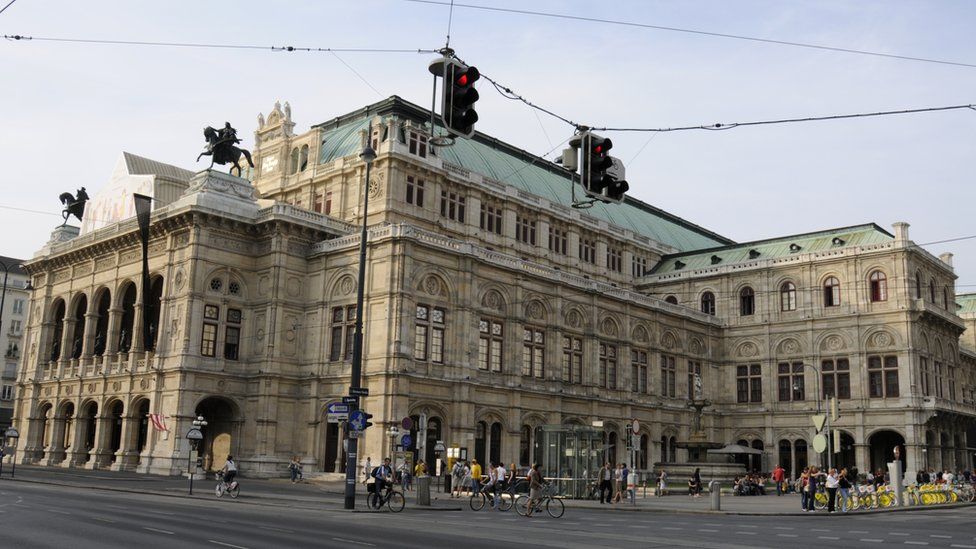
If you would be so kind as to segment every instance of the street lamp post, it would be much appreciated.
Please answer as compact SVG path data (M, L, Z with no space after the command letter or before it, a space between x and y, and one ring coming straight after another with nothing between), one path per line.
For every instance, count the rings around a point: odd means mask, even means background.
M820 369L816 366L812 364L803 363L803 367L812 369L814 371L817 391L817 415L824 411L826 415L824 432L827 438L827 467L828 473L832 466L832 457L830 421L830 410L823 410L821 406L821 400L823 396L821 390L821 382L820 380L822 375Z
M4 439L9 441L9 446L11 449L11 478L15 477L16 455L16 449L19 436L19 432L15 427L11 426L4 432ZM0 467L2 467L2 462L0 462ZM0 473L2 473L2 468L0 468Z
M192 426L187 432L185 436L189 443L188 454L188 462L187 473L189 477L189 495L193 495L193 482L196 469L194 464L195 458L194 454L197 452L199 443L203 438L202 430L207 424L203 416L199 416L192 422Z
M363 185L363 204L361 237L359 255L359 266L357 290L356 316L351 369L350 392L354 389L361 389L363 338L363 317L367 240L368 205L371 163L376 159L376 153L371 146L371 124L366 135L367 140L364 148L360 154L360 158L365 162L365 181ZM346 479L344 505L344 509L354 509L355 505L356 477L359 432L353 436L354 429L347 429L345 434L348 438L347 447ZM350 405L350 413L359 409L358 401Z

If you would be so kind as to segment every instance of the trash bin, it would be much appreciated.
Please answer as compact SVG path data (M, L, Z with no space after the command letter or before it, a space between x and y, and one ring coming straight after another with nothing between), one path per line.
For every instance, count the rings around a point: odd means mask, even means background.
M430 495L431 477L429 476L421 476L416 478L416 483L417 505L424 506L431 506L431 501Z
M721 491L721 484L717 481L712 481L709 483L710 495L710 510L717 511L721 510Z

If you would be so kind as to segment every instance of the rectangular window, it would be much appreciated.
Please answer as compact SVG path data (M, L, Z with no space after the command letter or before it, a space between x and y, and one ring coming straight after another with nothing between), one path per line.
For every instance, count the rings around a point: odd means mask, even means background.
M779 400L784 402L795 401L803 401L805 398L803 363L778 363L778 392Z
M528 219L522 215L516 215L516 239L521 242L532 245L536 245L536 221Z
M13 309L12 314L15 314L19 315L23 314L25 304L25 300L21 299L15 299L13 305Z
M544 378L544 364L545 334L543 330L536 328L525 327L523 331L522 375L528 377L533 376L537 378Z
M422 208L424 204L424 193L425 181L413 176L407 176L406 180L407 182L405 199L406 203L414 205Z
M824 399L834 396L840 399L851 399L850 380L850 368L848 359L844 358L822 360L821 364L823 395Z
M325 201L324 214L329 215L332 213L332 192L330 191L325 193Z
M955 368L949 365L948 370L948 396L949 400L954 401L956 400L956 393L955 372Z
M330 361L346 360L350 360L352 356L352 349L355 332L356 310L355 306L348 306L344 307L334 307L332 313L332 323L330 347Z
M217 330L217 324L204 323L203 326L202 332L201 355L208 357L214 357L215 355Z
M219 306L216 305L206 304L204 308L204 320L219 320Z
M644 276L647 270L647 259L643 257L635 256L632 257L632 275L635 277L639 277Z
M20 334L22 328L22 324L21 320L11 320L10 329L9 327L10 333L15 335Z
M238 360L239 345L240 339L240 327L227 326L225 330L224 355L224 358L230 360Z
M418 304L415 311L415 341L414 358L419 361L425 361L429 360L435 363L443 363L444 343L444 336L446 313L442 308L432 308L428 305Z
M868 357L868 374L869 396L872 398L895 398L899 396L898 375L898 364L896 356L886 356L872 355ZM939 363L937 363L937 377L938 375Z
M408 145L410 154L416 155L422 158L426 158L427 154L427 150L428 136L412 131L409 134L409 138Z
M563 358L562 362L563 374L563 381L569 383L574 383L578 384L582 382L582 339L577 337L565 336L563 339Z
M600 384L609 389L617 389L617 350L616 346L600 343L599 349Z
M736 373L736 382L737 402L742 403L755 403L762 402L762 390L761 365L757 364L749 365L737 366Z
M465 215L465 197L455 192L442 190L441 195L440 212L441 216L456 221L460 223L464 223Z
M582 261L587 263L594 264L596 263L595 250L595 241L587 239L581 239L579 245L579 256Z
M676 397L676 360L674 356L666 355L661 355L661 394L665 397Z
M609 248L608 246L606 261L608 270L615 272L622 272L622 263L621 252L619 249Z
M482 202L480 217L480 228L489 232L497 234L502 234L502 210L500 207L490 206Z
M323 197L322 193L315 192L313 196L313 211L319 213L323 213Z
M938 398L943 398L944 394L944 377L943 364L938 361L934 361L935 375L935 396Z
M501 372L501 365L503 342L503 324L498 321L487 319L481 319L479 322L479 369L494 372Z
M701 363L694 361L688 361L688 377L687 381L688 385L688 398L691 399L697 398L695 390L695 377L701 378L702 374Z
M567 251L568 235L567 231L551 226L549 227L549 250L560 255L566 255Z
M928 357L920 357L920 365L922 389L923 396L931 396L932 377L932 373L929 368Z
M648 355L646 351L638 350L631 350L632 376L632 391L638 393L647 394L647 381Z
M0 400L13 400L13 385L4 385L0 391Z

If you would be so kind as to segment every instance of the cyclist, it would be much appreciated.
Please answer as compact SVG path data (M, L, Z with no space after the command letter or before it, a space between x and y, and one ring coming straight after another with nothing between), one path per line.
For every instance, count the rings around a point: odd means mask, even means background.
M222 473L224 474L224 481L228 488L228 489L232 489L236 484L235 480L238 470L237 466L233 459L233 456L229 455L228 454L226 462L222 469Z
M494 496L494 506L495 510L498 510L500 498L500 492L504 491L507 487L507 479L508 475L504 465L502 462L497 462Z
M529 499L525 516L528 518L532 516L536 503L542 499L542 490L543 486L542 482L542 478L540 470L540 464L535 463L529 471L527 477L529 485Z
M379 494L384 490L392 487L392 478L393 472L390 458L385 458L383 464L373 469L371 475L375 480L375 493Z
M497 482L498 476L497 465L494 461L489 461L488 472L488 478L487 483L483 486L482 491L486 496L492 496L492 510L497 510Z

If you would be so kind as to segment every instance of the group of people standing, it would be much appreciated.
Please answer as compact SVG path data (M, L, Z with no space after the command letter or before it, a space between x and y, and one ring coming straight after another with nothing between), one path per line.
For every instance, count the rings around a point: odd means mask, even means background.
M852 478L856 479L856 475L852 475L846 467L839 471L835 468L831 468L826 472L821 471L818 467L812 466L803 469L799 479L801 499L801 508L803 512L814 512L818 487L823 484L827 498L827 512L832 513L836 511L837 496L839 492L841 505L841 512L848 512L848 502L851 490L854 486Z
M634 491L629 488L628 480L631 472L625 463L619 463L615 468L610 462L606 462L602 468L598 471L599 491L599 499L601 504L605 503L612 504L618 503L625 499L630 500L636 497Z

